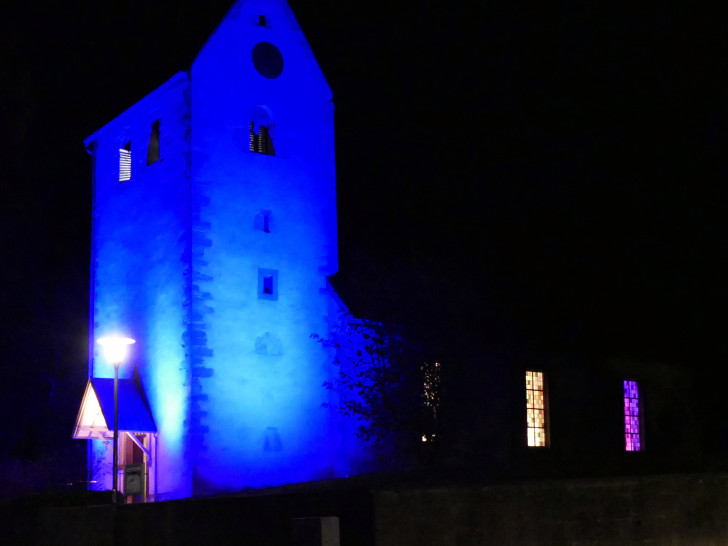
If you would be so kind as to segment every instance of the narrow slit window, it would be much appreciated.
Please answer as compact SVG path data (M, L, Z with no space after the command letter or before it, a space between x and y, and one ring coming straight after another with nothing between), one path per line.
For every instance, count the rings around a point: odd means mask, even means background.
M258 271L258 298L268 300L278 300L278 270L260 268Z
M527 441L529 447L544 447L547 445L546 424L546 403L543 372L534 371L526 371L526 388L527 410Z
M625 451L641 451L642 447L640 426L641 414L640 401L638 385L637 381L623 380L624 396L624 412L625 434Z
M255 122L250 122L249 129L249 137L250 141L249 148L251 152L267 155L275 155L275 151L272 138L270 132L270 127L265 125L258 125L258 129L256 132L256 126Z
M158 161L160 157L159 149L160 127L160 121L156 120L152 126L148 147L146 164L150 165Z
M119 151L119 183L127 181L131 179L131 143L129 140Z
M438 411L440 403L441 365L438 361L433 363L424 363L421 367L423 383L422 398L426 411L427 418L424 422L424 428L421 441L433 443L437 440Z
M266 21L266 16L264 15L259 15L258 20L258 25L264 27L266 27L267 26Z
M261 210L254 218L253 225L254 229L266 233L271 233L273 226L272 212L269 210Z

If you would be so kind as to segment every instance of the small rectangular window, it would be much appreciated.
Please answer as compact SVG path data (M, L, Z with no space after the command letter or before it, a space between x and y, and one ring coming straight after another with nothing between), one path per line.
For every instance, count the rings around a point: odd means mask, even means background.
M624 398L624 412L625 434L625 451L641 451L642 449L640 424L641 416L638 383L635 381L623 380Z
M278 270L260 268L258 271L258 299L277 300L278 298Z
M119 151L119 182L127 181L131 179L131 144L129 140Z
M535 371L526 371L527 424L527 439L529 447L545 447L547 443L546 418L546 402L543 373Z

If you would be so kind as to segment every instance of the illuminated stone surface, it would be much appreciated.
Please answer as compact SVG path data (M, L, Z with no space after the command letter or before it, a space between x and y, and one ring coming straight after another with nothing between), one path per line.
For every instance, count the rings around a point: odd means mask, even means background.
M281 0L237 2L186 72L178 74L85 141L94 156L94 187L91 340L109 330L122 330L137 340L129 361L137 365L159 432L156 460L157 498L175 498L216 491L280 484L348 474L357 443L350 439L352 427L321 407L332 395L321 386L335 374L330 354L309 337L312 333L327 334L340 309L325 278L338 271L333 106L330 90L287 4ZM110 455L98 440L90 449L89 466L101 489L110 488L110 477L101 471ZM90 376L113 377L113 369L96 353L90 364ZM119 172L125 161L119 153L131 142L131 174ZM130 377L133 365L122 369L121 377Z

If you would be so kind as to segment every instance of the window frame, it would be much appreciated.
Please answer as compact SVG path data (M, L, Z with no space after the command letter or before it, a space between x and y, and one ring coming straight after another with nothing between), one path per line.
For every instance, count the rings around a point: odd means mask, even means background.
M278 280L279 274L278 270L266 268L258 268L258 299L277 301L279 297ZM272 291L270 293L266 292L266 279L271 279L272 286L271 287Z
M623 438L624 444L623 451L626 453L637 453L644 452L645 448L644 435L644 403L643 382L628 377L623 379L622 383L623 403L623 410L622 414L623 420ZM637 415L629 413L627 405L629 400L636 400ZM636 397L627 396L627 383L633 383L636 390ZM627 430L636 423L637 427L637 433ZM634 437L637 436L637 449L630 449L630 445L634 446ZM628 423L628 417L635 419ZM628 436L631 437L632 442L628 442Z
M120 184L131 180L132 176L132 161L131 140L127 140L119 149L119 165L118 180Z
M276 156L276 151L274 143L274 137L272 133L274 132L274 126L269 122L266 123L254 121L250 121L249 126L249 152L259 155L266 156Z
M526 444L529 449L534 448L546 448L550 447L550 430L548 392L548 385L545 371L538 369L529 368L525 370L525 375L526 383L525 387L526 395ZM529 414L529 410L540 410L543 412L542 419L542 427L531 426L531 418ZM529 399L529 392L542 392L542 407L529 407L532 403ZM529 374L540 374L541 384L541 389L529 388ZM531 431L543 430L543 444L532 443L531 435ZM531 383L534 379L531 376ZM534 433L534 441L535 439L535 432Z

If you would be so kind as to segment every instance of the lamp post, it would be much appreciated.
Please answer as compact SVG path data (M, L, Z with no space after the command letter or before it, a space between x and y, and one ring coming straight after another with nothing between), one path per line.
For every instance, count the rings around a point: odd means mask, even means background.
M116 336L109 336L98 339L97 342L102 346L105 358L114 365L114 421L113 444L113 463L112 486L112 502L117 503L118 455L118 383L119 367L121 363L127 356L129 345L135 343L134 339Z

